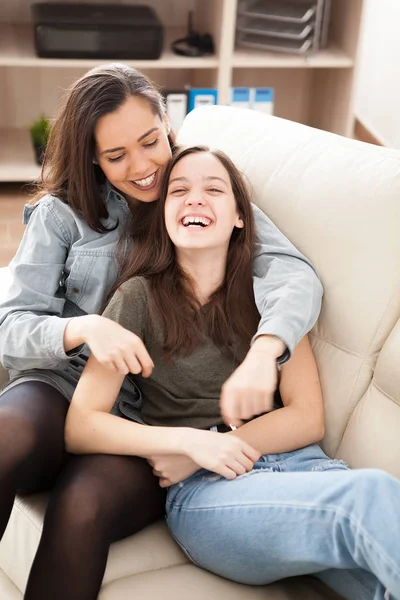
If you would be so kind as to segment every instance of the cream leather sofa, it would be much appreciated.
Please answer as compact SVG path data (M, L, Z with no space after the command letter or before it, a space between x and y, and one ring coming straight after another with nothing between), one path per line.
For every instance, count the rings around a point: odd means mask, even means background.
M322 381L326 408L327 431L323 446L329 454L346 460L353 467L380 467L400 478L400 152L371 146L251 111L221 107L201 108L189 115L179 135L179 141L186 144L203 143L226 150L248 176L254 187L254 199L293 242L314 262L323 280L325 295L321 316L311 335ZM169 535L164 524L160 522L133 537L114 544L111 549L103 585L99 598L103 600L124 600L135 598L154 600L219 599L319 600L336 597L310 577L298 578L266 587L252 588L225 581L191 565ZM0 600L21 600L31 562L37 547L46 503L44 496L17 499L8 528L0 546ZM1 295L5 291L7 271L3 269L0 282Z

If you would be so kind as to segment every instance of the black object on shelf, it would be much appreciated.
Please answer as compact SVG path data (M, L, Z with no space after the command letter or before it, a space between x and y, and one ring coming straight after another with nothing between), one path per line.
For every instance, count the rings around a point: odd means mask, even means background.
M163 27L156 13L152 8L142 5L92 4L71 4L37 3L32 5L36 52L39 57L58 58L126 59L145 60L154 60L160 57L163 47Z
M214 54L214 43L210 34L201 34L194 30L193 25L193 11L190 11L188 18L188 29L186 37L180 38L172 42L171 47L174 53L184 56L195 57L199 57Z

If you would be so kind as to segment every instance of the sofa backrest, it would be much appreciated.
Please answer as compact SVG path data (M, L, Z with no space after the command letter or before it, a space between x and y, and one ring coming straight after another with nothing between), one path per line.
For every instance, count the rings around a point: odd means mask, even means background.
M400 477L400 152L373 146L250 110L216 106L197 109L187 116L178 136L178 143L184 145L202 144L225 150L251 182L255 201L287 236L316 266L323 283L325 292L321 315L310 336L317 360L323 387L327 429L324 446L328 453L345 459L353 467L381 467Z

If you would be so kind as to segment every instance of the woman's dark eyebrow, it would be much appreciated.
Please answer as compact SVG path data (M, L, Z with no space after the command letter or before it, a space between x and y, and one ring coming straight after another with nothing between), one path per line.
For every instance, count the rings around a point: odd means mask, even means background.
M141 141L152 133L159 130L159 128L158 127L154 127L152 128L139 137L137 141L139 142Z
M101 152L100 155L103 155L108 153L112 153L118 151L124 150L126 148L122 147L118 147L116 148L108 149Z
M140 142L152 133L156 131L158 131L159 127L154 127L149 130L140 136L137 141ZM125 148L123 147L117 147L115 148L109 149L102 151L100 155L103 155L108 153L112 153L118 151L125 150Z

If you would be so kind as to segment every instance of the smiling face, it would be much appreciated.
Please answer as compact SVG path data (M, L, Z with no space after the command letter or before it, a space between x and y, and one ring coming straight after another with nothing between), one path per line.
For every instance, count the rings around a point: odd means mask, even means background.
M96 159L109 182L129 199L138 200L144 202L151 202L159 199L162 179L165 167L171 157L171 150L168 138L168 125L166 120L153 113L147 101L138 97L130 97L118 109L99 118L95 126Z
M227 251L234 227L243 228L244 224L239 215L228 172L218 158L207 152L188 154L178 161L171 171L165 203L165 222L169 237L177 249L187 250L193 249L220 248Z

